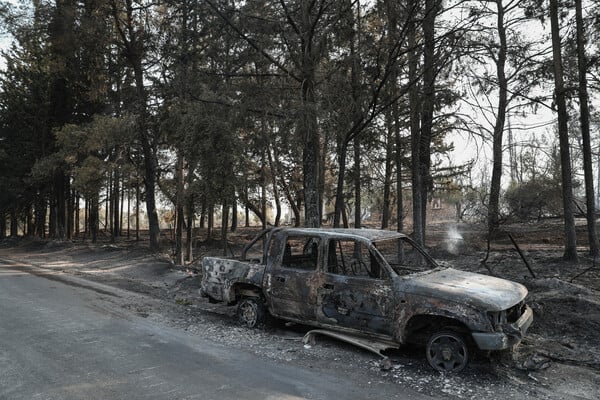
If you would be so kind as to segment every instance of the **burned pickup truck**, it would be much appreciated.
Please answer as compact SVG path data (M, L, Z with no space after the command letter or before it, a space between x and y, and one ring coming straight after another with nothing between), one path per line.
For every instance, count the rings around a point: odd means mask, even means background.
M532 322L533 312L524 302L528 290L523 285L498 278L441 267L421 248L405 235L396 232L364 229L328 229L277 228L264 232L249 243L238 259L204 257L201 293L212 301L238 306L238 319L251 328L262 323L268 315L285 320L316 327L322 332L333 332L343 338L363 338L378 345L380 349L397 347L406 343L424 345L428 362L434 369L444 372L458 372L466 366L473 348L484 350L503 350L518 343Z

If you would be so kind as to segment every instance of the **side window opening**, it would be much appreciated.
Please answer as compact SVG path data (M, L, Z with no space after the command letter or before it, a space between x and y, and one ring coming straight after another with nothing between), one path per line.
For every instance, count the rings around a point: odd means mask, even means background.
M285 243L282 261L282 267L285 268L307 270L316 270L318 265L319 255L320 241L319 237L294 236L288 236Z
M340 275L378 279L385 279L387 276L379 261L366 245L354 240L339 240L333 239L328 242L327 272Z
M240 258L241 260L250 262L255 263L262 263L266 262L266 258L268 253L266 248L269 242L271 230L264 230L255 236L242 250ZM271 245L271 249L277 248L281 243L276 240Z

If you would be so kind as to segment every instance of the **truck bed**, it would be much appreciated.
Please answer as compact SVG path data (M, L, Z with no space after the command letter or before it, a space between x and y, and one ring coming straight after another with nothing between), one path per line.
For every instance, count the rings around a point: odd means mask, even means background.
M238 259L214 257L205 257L203 261L203 274L201 284L201 293L214 301L228 303L233 303L237 300L234 288L236 284L244 284L261 287L265 268L264 265L256 261L242 261Z

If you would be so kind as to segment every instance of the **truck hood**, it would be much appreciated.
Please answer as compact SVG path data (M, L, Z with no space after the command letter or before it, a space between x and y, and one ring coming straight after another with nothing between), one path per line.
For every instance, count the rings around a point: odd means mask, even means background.
M515 305L524 299L528 292L525 286L515 282L485 275L456 270L451 268L431 270L427 273L405 277L403 285L406 292L411 294L450 301L489 311L499 311L507 309Z

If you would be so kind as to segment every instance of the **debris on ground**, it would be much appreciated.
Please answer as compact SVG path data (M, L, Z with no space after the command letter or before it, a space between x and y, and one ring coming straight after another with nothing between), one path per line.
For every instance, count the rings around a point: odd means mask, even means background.
M199 295L199 269L197 264L182 267L172 264L169 254L153 255L135 242L93 245L79 242L11 239L0 242L0 257L26 262L49 273L80 278L126 291L132 295L111 298L117 307L146 321L174 326L194 335L201 335L225 346L253 352L276 362L300 364L325 371L333 365L349 375L373 384L382 381L392 381L437 398L469 399L474 398L503 399L519 399L529 397L539 399L600 399L600 274L589 270L594 260L583 258L577 266L563 262L560 246L550 246L552 242L539 240L545 247L527 244L523 239L524 233L518 231L514 234L539 278L533 279L508 241L505 248L492 249L487 263L497 276L523 283L529 290L528 302L534 311L534 322L522 343L514 350L492 360L480 353L462 374L445 376L431 370L423 360L422 349L406 347L387 355L383 362L369 353L331 339L320 340L316 346L303 345L302 338L309 328L293 324L268 325L264 330L252 330L238 326L231 308L209 303ZM482 273L490 273L480 263L486 247L470 239L476 234L467 232L463 226L464 241L460 245L461 256L440 250L434 253L455 268ZM203 254L220 254L222 250L205 247L198 250ZM239 241L244 243L251 234L239 233ZM539 232L537 238L551 237L545 232ZM432 230L430 235L435 239L436 232Z

